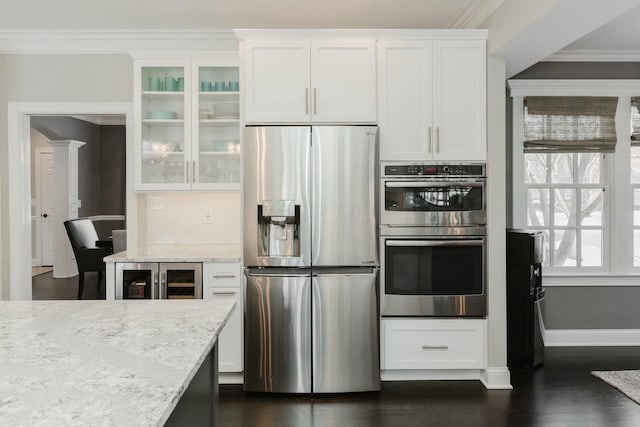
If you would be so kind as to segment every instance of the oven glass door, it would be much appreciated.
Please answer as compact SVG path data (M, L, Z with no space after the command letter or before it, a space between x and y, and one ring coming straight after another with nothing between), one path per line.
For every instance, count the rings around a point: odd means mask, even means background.
M484 207L484 183L480 181L457 182L445 181L426 181L417 180L413 181L385 181L384 189L385 210L391 212L395 211L402 212L431 212L454 211L482 211Z
M455 295L478 295L483 293L484 269L484 238L477 239L417 240L401 239L386 239L385 244L384 277L384 295L420 295L424 296Z

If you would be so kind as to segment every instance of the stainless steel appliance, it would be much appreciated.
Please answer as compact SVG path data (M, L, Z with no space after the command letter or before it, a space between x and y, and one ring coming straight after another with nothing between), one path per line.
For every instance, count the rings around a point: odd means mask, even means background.
M147 263L116 263L116 299L202 299L202 263L165 263L149 262Z
M303 127L250 127L245 129L243 145L244 193L244 258L246 282L244 390L251 391L308 393L380 390L377 295L376 176L377 128L370 126L307 126Z
M545 295L545 291L542 285L542 271L544 236L543 232L539 231L509 229L506 236L507 292L507 360L509 368L532 368L543 363L544 357L544 344L542 335L540 313L540 305Z
M486 316L485 272L486 268L486 170L484 164L403 164L382 162L381 167L381 214L380 237L381 267L381 316Z

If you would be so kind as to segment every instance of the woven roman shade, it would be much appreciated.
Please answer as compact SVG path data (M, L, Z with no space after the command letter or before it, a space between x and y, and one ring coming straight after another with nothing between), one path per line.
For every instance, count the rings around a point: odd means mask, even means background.
M525 97L525 107L524 152L614 152L617 139L615 127L615 116L618 99L614 97Z
M631 100L631 146L640 146L640 97L632 97Z

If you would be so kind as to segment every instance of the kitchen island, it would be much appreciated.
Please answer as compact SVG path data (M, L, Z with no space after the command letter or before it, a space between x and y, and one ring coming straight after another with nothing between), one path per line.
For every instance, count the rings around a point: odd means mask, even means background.
M0 425L13 426L155 426L184 424L184 411L192 415L201 414L195 425L211 425L214 421L213 410L217 396L217 338L234 308L233 300L209 300L157 301L0 301L0 419Z

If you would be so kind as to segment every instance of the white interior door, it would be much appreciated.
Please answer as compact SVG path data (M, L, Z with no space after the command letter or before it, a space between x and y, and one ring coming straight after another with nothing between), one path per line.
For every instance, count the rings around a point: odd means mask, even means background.
M53 228L52 224L53 212L54 173L53 158L52 152L41 152L39 165L40 164L38 181L39 191L39 212L41 225L39 238L41 251L41 264L49 266L53 264Z

